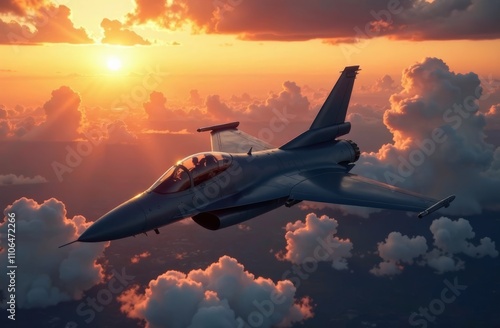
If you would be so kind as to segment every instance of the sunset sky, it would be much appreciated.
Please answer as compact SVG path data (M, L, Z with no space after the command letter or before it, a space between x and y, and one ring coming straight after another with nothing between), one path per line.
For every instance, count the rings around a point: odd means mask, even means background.
M500 0L138 0L108 1L0 0L0 209L17 215L18 260L18 321L27 327L33 317L41 327L238 327L238 318L243 318L247 327L315 327L338 326L421 327L432 321L438 327L499 327L499 281L500 193ZM289 209L282 208L236 226L214 232L205 230L189 219L160 229L160 234L93 244L77 243L61 249L56 247L75 239L95 220L122 202L147 189L171 165L190 154L210 150L209 134L195 132L198 127L240 120L239 128L278 147L308 128L345 66L360 65L347 116L353 130L345 137L358 143L362 153L352 172L437 198L457 194L454 205L423 221L399 212L305 202ZM442 295L443 287L456 280L468 288L433 319L414 313ZM305 277L289 273L304 266L318 239L332 238L337 250ZM287 299L257 326L250 323L256 299L265 300L275 293ZM7 219L0 223L0 293L6 298L5 244ZM286 119L282 129L262 134L276 116ZM91 308L88 298L97 298L103 309ZM445 132L441 142L432 137L436 128ZM14 327L3 312L0 321ZM109 287L119 281L119 291Z

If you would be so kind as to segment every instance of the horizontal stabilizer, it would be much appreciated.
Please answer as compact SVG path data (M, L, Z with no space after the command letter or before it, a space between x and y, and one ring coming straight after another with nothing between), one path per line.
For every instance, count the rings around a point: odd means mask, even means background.
M199 128L197 131L202 132L210 131L212 151L220 151L232 153L248 153L251 147L253 151L260 151L275 148L266 142L237 129L239 122L232 122L223 124Z
M215 132L230 129L235 129L239 126L240 122L231 122L229 123L221 124L217 125L199 128L198 127L197 132L204 132L208 131Z

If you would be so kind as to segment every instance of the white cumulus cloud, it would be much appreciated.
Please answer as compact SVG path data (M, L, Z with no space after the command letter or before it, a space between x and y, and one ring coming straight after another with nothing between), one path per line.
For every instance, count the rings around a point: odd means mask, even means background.
M257 277L245 270L243 266L235 259L228 256L223 256L216 262L211 264L205 269L194 270L186 274L178 271L167 271L151 281L142 293L137 285L119 296L118 300L122 303L121 310L132 318L145 320L147 328L162 327L237 327L246 325L263 327L290 326L296 322L300 322L313 316L311 300L306 297L299 299L295 298L296 287L289 281L285 280L276 282L262 277Z
M7 244L8 234L8 225L7 216L15 215L16 256L15 261L19 266L16 275L16 303L19 308L42 308L63 302L82 298L83 292L102 282L104 278L103 267L95 262L110 243L78 243L62 248L57 247L63 244L76 239L91 224L81 215L75 216L71 219L66 216L67 212L63 203L53 198L48 200L41 204L31 199L23 198L17 200L4 210L5 219L0 225L0 240L3 246ZM7 285L6 266L3 266L0 281L3 287ZM7 249L1 249L0 256L2 263L7 263Z
M427 252L428 248L426 239L422 236L410 237L403 235L399 232L391 232L384 242L378 243L378 253L383 261L369 271L378 276L400 274L406 265L412 265L415 261L420 265L426 265L434 269L436 273L441 273L461 270L465 268L465 261L461 255L477 258L481 258L487 256L494 258L499 254L495 247L495 242L488 237L481 238L478 244L474 245L472 241L475 237L473 229L468 220L461 218L457 220L452 220L446 217L442 217L433 221L430 227L434 242L434 248Z
M349 239L343 239L336 237L338 224L336 220L325 215L318 217L315 213L311 213L306 216L305 221L298 220L294 223L288 223L285 228L286 231L285 238L287 242L286 251L282 251L277 254L277 258L281 260L286 260L296 264L302 264L313 261L315 262L324 261L331 262L334 268L339 270L348 268L347 258L352 257L351 253L353 246Z

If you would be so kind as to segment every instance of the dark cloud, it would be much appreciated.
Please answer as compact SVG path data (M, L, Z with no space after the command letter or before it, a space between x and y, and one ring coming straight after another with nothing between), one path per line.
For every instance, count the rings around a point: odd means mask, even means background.
M128 29L118 20L112 20L105 18L101 21L101 26L104 31L104 37L100 42L110 44L129 45L150 45L151 43L143 38L135 32Z
M22 236L22 242L16 243L16 262L22 264L22 268L16 272L16 305L20 308L42 308L54 305L65 301L82 299L84 291L104 281L103 266L95 262L110 243L81 243L75 244L70 247L58 248L58 246L78 238L91 224L82 216L78 215L71 218L66 217L67 213L63 203L53 198L48 200L41 204L31 199L22 198L9 205L4 211L4 219L0 226L0 237L2 245L6 245L8 223L7 219L8 213L14 213L16 222L16 235ZM0 281L3 286L7 286L6 266L3 266ZM0 252L2 263L7 263L7 249L3 248Z
M478 76L473 73L461 74L452 72L442 60L435 58L428 58L404 70L402 78L403 91L392 95L390 99L391 108L384 113L384 123L392 134L394 142L385 144L376 153L363 153L353 172L369 176L388 183L393 184L435 197L443 197L450 194L457 194L457 200L447 209L451 214L478 213L484 208L495 209L500 203L500 195L496 191L500 189L499 160L494 146L485 142L484 131L486 124L485 116L478 110L482 91Z
M228 256L222 256L218 262L213 263L205 269L194 270L186 274L176 271L167 271L151 281L142 294L137 286L128 290L119 296L118 300L122 303L121 310L126 313L128 317L145 320L148 327L234 327L241 326L248 322L253 326L266 327L289 327L294 323L303 321L313 316L311 301L308 297L300 299L295 298L296 288L289 280L279 281L275 283L270 279L255 276L247 271L237 260Z
M316 262L324 261L331 262L333 268L339 270L348 269L347 259L353 255L351 253L353 246L349 239L341 239L336 236L338 224L336 220L325 215L318 217L315 213L311 213L306 216L305 222L299 220L294 223L287 223L285 229L286 231L285 238L287 242L286 251L281 251L276 255L278 259L290 261L295 264L303 264L311 261Z
M285 40L292 41L316 39L324 39L331 44L352 43L369 37L386 36L393 38L416 40L472 39L494 39L500 36L499 22L497 18L500 11L500 2L484 0L440 0L432 1L410 0L357 0L353 1L339 0L317 0L313 1L295 0L277 0L270 2L266 0L242 1L201 2L197 0L166 1L136 0L136 10L128 15L129 22L144 23L152 21L163 27L174 30L189 25L196 31L204 31L208 33L233 34L247 40Z

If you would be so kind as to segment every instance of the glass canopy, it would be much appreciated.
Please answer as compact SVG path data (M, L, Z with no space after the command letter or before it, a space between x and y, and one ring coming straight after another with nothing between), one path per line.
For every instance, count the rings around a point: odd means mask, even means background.
M208 180L224 171L230 166L232 159L230 155L226 153L212 152L193 154L178 162L164 173L148 190L161 194L169 194L183 191L200 184Z

